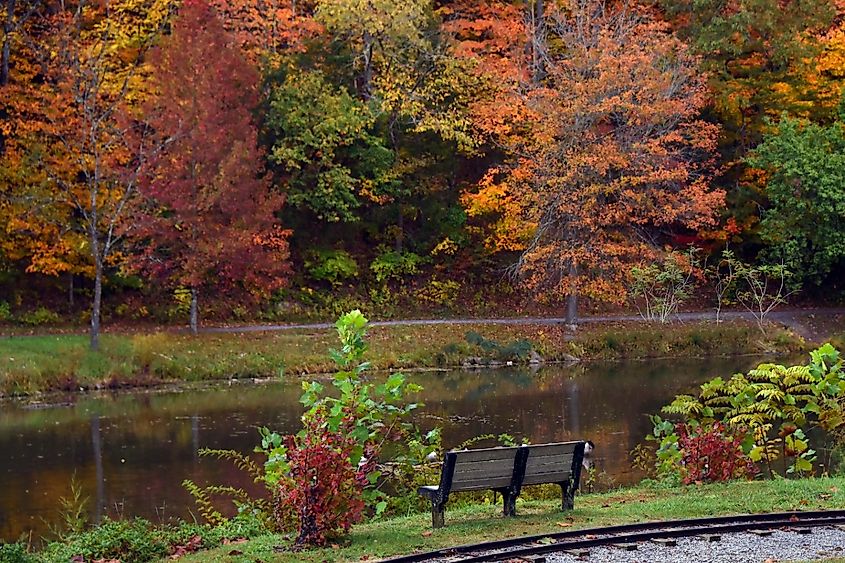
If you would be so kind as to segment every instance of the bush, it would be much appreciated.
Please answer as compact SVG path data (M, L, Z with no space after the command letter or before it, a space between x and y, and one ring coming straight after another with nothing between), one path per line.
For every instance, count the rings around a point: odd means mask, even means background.
M721 440L727 444L741 435L742 450L753 462L763 464L770 476L775 474L775 461L780 460L786 474L811 474L816 456L807 439L807 433L815 427L827 432L838 432L845 427L845 375L842 356L829 343L812 352L809 364L787 367L775 364L763 364L745 374L736 374L727 381L719 377L701 385L698 396L679 395L663 409L665 413L682 416L691 427L675 427L668 421L653 416L654 431L646 440L659 442L656 459L658 475L672 473L672 466L683 459L685 447L702 449L705 445L699 441L712 442ZM683 428L714 428L712 436L701 435L698 442L693 440L689 431Z
M389 454L392 461L406 466L421 462L435 448L431 433L421 438L418 429L406 419L419 404L406 402L406 394L420 390L419 386L407 383L404 374L392 373L381 385L367 383L361 378L370 365L364 361L367 319L356 309L342 316L336 324L342 347L329 353L340 370L333 377L334 392L328 393L320 382L303 383L304 392L300 400L307 410L302 418L304 428L297 435L282 437L263 427L261 451L267 456L265 471L267 485L277 487L275 514L278 528L294 528L298 532L293 546L323 545L332 538L347 531L352 524L360 520L367 505L377 516L389 505L378 487L382 473L379 463L384 461L381 457Z
M716 422L708 426L698 426L690 424L677 424L676 429L679 436L678 444L681 454L681 462L680 471L683 484L715 482L721 482L741 478L753 478L759 471L749 456L744 453L742 444L747 434L741 430L730 436L724 424Z
M20 321L25 324L33 326L38 326L58 323L60 319L58 314L45 307L39 307L38 309L24 314L20 316Z
M358 277L359 273L358 265L352 255L343 250L322 250L313 253L310 259L305 261L305 267L310 277L316 280L329 282L332 286L339 285L347 281Z
M9 303L5 301L0 301L0 322L4 322L11 321L13 317Z
M697 272L697 266L694 250L684 254L671 252L666 255L662 263L657 263L631 268L631 281L628 290L640 315L644 320L665 323L690 296L695 286L695 276Z
M0 543L0 563L34 563L38 560L33 555L29 553L26 547L22 542L8 544Z
M417 274L420 266L424 263L425 259L417 254L410 252L404 252L388 251L381 254L374 259L370 265L370 269L374 276L376 282L380 284L384 284L390 281L401 281L403 278Z
M436 306L449 308L453 306L460 292L461 286L458 282L451 280L440 281L436 279L431 279L426 285L415 292L417 299L423 302Z
M44 559L51 561L69 561L76 557L82 557L86 561L102 559L110 560L117 559L126 563L141 563L158 560L168 555L170 545L164 537L161 531L157 530L147 521L142 518L129 521L108 520L89 531L70 535L63 543L52 543L45 548Z

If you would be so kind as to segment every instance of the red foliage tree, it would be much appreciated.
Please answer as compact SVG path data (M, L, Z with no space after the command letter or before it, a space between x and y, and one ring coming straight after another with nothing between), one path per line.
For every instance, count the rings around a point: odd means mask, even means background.
M197 296L201 289L240 290L256 295L283 285L289 272L288 231L280 229L273 215L283 204L283 196L270 192L268 180L262 173L262 160L252 113L258 103L258 74L234 45L213 10L202 0L186 0L172 26L172 36L152 54L158 91L147 108L148 124L169 143L148 168L140 190L143 200L132 236L141 243L137 262L139 267L174 286L191 289L191 331L197 332Z

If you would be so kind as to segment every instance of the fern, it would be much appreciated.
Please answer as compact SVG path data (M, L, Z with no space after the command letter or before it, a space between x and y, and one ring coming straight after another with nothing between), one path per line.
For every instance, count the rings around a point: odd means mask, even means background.
M183 486L193 498L202 516L210 525L215 526L222 524L227 520L220 512L215 509L206 487L200 487L191 480L187 479L182 482Z

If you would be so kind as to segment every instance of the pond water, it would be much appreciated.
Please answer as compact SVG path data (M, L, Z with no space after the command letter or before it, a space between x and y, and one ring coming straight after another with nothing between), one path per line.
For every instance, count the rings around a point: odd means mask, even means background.
M230 464L197 455L200 448L233 448L249 453L257 442L256 427L265 425L282 432L296 431L300 412L300 383L231 383L187 390L159 389L154 391L75 395L63 403L37 406L5 401L0 408L0 539L13 540L30 533L36 541L59 516L59 498L70 496L70 483L74 477L90 500L91 517L142 516L157 522L177 516L188 517L194 504L180 484L184 478L200 483L243 483L243 478ZM549 366L534 370L512 368L476 371L418 372L409 376L424 387L421 398L426 404L416 417L422 427L443 426L444 446L449 449L476 435L506 433L535 443L575 439L593 439L597 466L613 483L628 484L642 477L630 467L628 454L650 429L646 414L655 413L677 393L691 390L710 377L748 370L757 363L755 357L613 363L593 363L567 367Z

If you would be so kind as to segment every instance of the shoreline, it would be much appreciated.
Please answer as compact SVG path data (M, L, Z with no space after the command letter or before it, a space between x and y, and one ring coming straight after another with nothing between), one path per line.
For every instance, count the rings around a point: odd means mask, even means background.
M0 339L0 399L25 400L52 394L165 387L203 381L225 381L235 379L272 380L280 377L300 379L326 377L335 371L326 351L335 345L334 330L328 329L239 334L203 333L197 336L161 332L124 335L106 334L100 352L88 352L86 336L75 335L34 336L24 339ZM707 321L660 325L626 322L600 323L582 326L574 334L565 327L548 324L445 324L372 326L368 355L375 371L419 371L553 365L561 363L757 355L786 355L805 351L812 345L789 329L772 324L765 339L754 324L740 319L717 324Z

